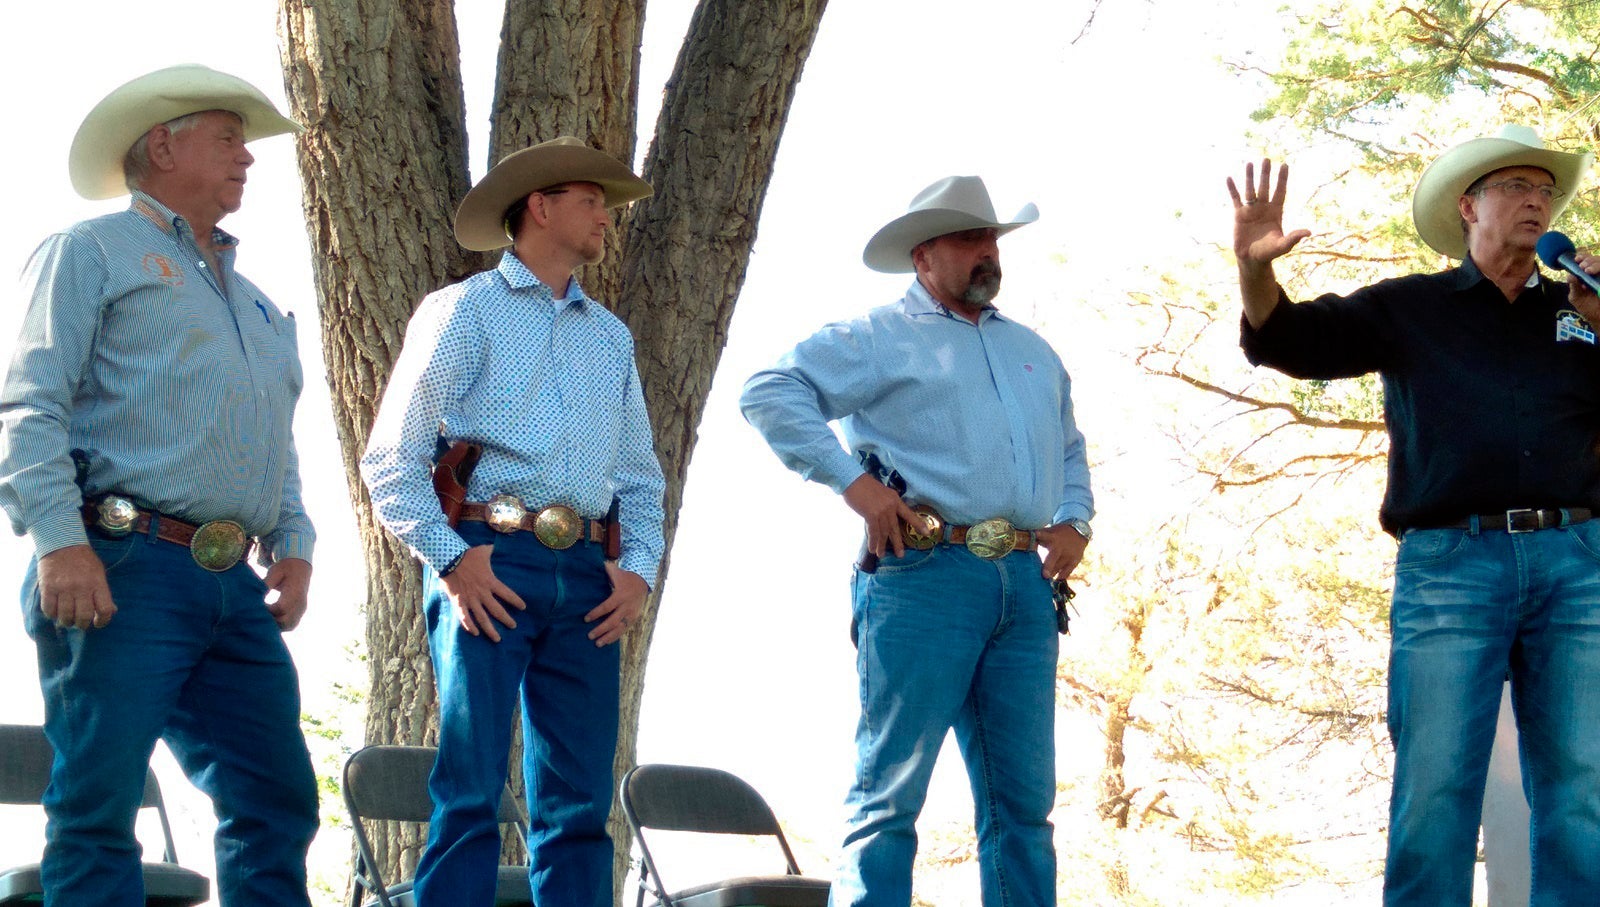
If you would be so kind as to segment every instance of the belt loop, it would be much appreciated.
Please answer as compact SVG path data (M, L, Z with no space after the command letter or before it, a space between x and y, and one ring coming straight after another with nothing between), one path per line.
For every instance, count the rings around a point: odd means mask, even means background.
M149 513L147 533L147 544L155 544L159 539L160 522L162 518L160 513L152 509Z
M1560 521L1558 525L1561 529L1567 527L1570 523L1570 514L1568 509L1563 507L1558 510L1560 517Z
M1470 535L1475 537L1481 535L1480 517L1476 514L1469 516L1469 524L1468 531Z

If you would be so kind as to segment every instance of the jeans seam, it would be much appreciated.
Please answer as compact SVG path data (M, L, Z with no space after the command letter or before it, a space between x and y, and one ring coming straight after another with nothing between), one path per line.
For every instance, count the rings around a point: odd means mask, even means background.
M975 700L973 708L973 730L977 752L981 761L978 771L983 783L982 804L991 833L991 845L994 851L988 860L992 864L1001 903L998 907L1007 907L1011 902L1009 887L1006 883L1004 861L999 857L1005 843L1000 840L1006 832L998 820L991 773L988 740L981 706ZM983 862L982 843L980 839L980 862Z

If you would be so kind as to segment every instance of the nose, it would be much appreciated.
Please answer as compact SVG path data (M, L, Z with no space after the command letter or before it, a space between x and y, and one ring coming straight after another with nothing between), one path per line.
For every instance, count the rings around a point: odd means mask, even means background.
M240 147L242 164L247 168L252 165L256 160L253 154L246 145L241 144Z

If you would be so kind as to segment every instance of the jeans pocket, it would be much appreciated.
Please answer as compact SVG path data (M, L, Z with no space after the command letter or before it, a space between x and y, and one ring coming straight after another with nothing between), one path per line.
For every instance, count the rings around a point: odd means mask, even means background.
M91 535L89 542L92 549L101 561L108 576L115 572L118 568L128 565L140 545L150 543L144 535L131 534L120 538L107 538Z
M1397 574L1408 570L1432 568L1445 564L1465 547L1469 534L1467 530L1448 528L1433 529L1410 529L1401 537L1395 567Z
M1593 518L1582 523L1567 527L1564 531L1568 533L1581 552L1593 561L1600 563L1600 518Z
M890 551L886 551L884 556L880 558L875 573L880 574L900 574L916 570L933 562L938 556L941 546L936 545L926 550L906 549L903 556L896 556Z

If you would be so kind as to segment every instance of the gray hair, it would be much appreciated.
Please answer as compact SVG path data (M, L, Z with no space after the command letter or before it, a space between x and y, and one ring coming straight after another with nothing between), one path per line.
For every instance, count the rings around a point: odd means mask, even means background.
M148 142L149 129L132 144L123 160L123 167L126 186L131 190L139 190L144 179L151 171ZM197 125L206 111L197 111L160 124L164 126L175 136Z

